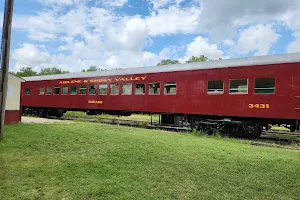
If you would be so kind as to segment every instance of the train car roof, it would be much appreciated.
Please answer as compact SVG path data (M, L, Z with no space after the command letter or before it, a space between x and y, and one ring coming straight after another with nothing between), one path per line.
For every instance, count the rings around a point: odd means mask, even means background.
M282 54L262 56L258 56L242 58L227 59L210 61L189 63L154 66L145 67L129 68L113 70L109 70L88 72L83 72L63 74L51 75L40 76L22 77L27 81L53 80L61 79L84 78L100 76L113 76L122 75L141 74L152 73L165 72L182 71L202 69L222 68L237 67L247 66L264 65L286 63L291 63L300 62L300 53L290 53L288 54Z

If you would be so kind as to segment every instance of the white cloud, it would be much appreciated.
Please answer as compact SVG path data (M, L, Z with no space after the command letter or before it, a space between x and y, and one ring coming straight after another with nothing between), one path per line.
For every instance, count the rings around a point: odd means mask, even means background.
M299 17L300 1L298 0L289 0L288 2L280 0L263 0L265 1L257 0L248 1L238 0L228 0L224 1L216 0L196 0L200 3L202 10L200 18L201 22L199 25L199 30L206 31L215 37L222 40L229 37L234 37L236 33L236 29L240 26L245 25L261 23L266 23L270 21L282 21L290 25L290 28L295 28L300 27Z
M106 42L110 49L117 49L119 48L132 51L139 51L143 47L144 43L145 40L148 35L148 27L144 20L143 20L139 17L135 17L131 18L125 18L118 23L113 27L109 27L105 32L106 37L107 41Z
M293 33L293 35L295 38L295 40L291 42L288 46L288 53L293 53L300 52L300 31Z
M36 0L39 2L46 5L56 5L60 6L67 5L71 5L75 2L72 0Z
M52 56L50 54L45 48L45 46L39 45L35 45L27 43L24 43L21 47L15 50L12 54L12 58L16 60L17 62L14 68L14 71L18 71L22 68L20 67L29 66L33 66L35 70L39 70L41 66L48 67L52 66L53 62Z
M167 6L174 5L178 6L183 2L187 0L148 0L151 5L152 5L154 10L156 10Z
M36 65L46 63L51 63L52 61L51 56L45 49L44 51L44 46L39 46L31 44L25 43L24 43L22 47L18 49L15 50L12 55L12 58L22 62L24 64L28 64L28 65L32 64Z
M171 0L149 0L150 4L154 5L153 6L153 10L154 8L155 10L163 7L167 5L173 1Z
M75 9L73 9L71 10L64 15L57 17L57 28L60 29L60 32L64 32L69 36L75 36L80 35L85 32L86 28L87 28L89 19L88 20L87 13L85 7L79 7Z
M225 40L223 40L223 44L228 46L232 46L236 44L235 43L233 40L227 39Z
M52 12L48 12L46 13L40 13L39 15L30 17L28 19L25 23L26 27L29 33L28 37L33 40L40 41L55 40L56 38L56 34L58 31L58 26L57 21L53 13Z
M213 0L198 0L200 4L186 4L182 7L184 0L147 0L151 6L149 16L129 16L116 11L112 8L102 8L98 5L113 7L123 7L128 0L37 0L47 8L34 16L23 16L15 14L13 24L15 28L27 30L29 39L39 42L54 41L61 43L54 47L55 54L51 54L43 46L26 44L14 51L14 59L18 62L18 66L25 64L37 65L41 67L54 65L70 71L79 71L92 65L108 68L123 67L131 67L155 65L162 59L167 58L185 60L192 56L206 55L211 59L225 58L223 51L218 48L217 43L222 43L228 48L234 49L236 53L246 54L253 51L258 55L263 55L268 53L272 45L278 40L279 36L271 25L256 24L271 20L283 22L291 29L300 29L299 11L300 5L300 0L291 0L287 3L280 0L253 0L253 2L230 0L225 1ZM206 38L199 36L190 44L186 46L180 46L181 41L174 41L172 45L163 49L159 52L155 53L143 50L145 46L151 46L156 36L163 36L181 34L202 34L202 33L214 36ZM297 51L300 38L295 30L295 40L289 46L289 51ZM240 25L253 25L238 34L238 41L232 41ZM64 9L57 11L57 7ZM216 43L216 38L221 40ZM184 57L181 52L185 52Z
M117 7L121 7L129 1L127 0L100 0L101 3L106 6Z
M39 71L41 69L47 67L56 67L73 72L78 72L89 67L93 65L103 68L110 69L116 68L139 67L156 65L159 61L163 59L167 56L167 52L162 52L159 54L155 54L150 52L144 51L135 51L121 50L115 53L111 51L106 53L94 51L93 47L82 42L78 42L69 47L73 47L72 54L68 55L60 53L54 54L51 55L43 46L41 46L30 44L25 44L19 48L14 51L12 57L17 63L14 68L14 71L18 71L21 67L26 66L33 66L35 70Z
M270 24L265 25L259 24L258 25L252 26L247 29L242 30L239 36L239 38L237 42L237 46L234 49L237 53L242 54L247 54L253 51L255 51L255 55L267 55L272 45L279 39L280 35L276 33L272 25Z
M182 63L183 62L187 61L190 57L195 56L199 56L203 55L211 59L213 59L214 60L225 57L222 55L224 54L222 50L219 50L217 45L215 44L210 43L208 39L200 36L197 36L191 43L187 45L186 52L186 54L184 58L180 59Z
M147 23L149 27L149 35L153 36L169 34L184 33L193 33L195 32L198 25L200 18L199 20L200 9L197 7L181 8L174 6L172 6L167 9L160 9L156 12L158 13L152 12L151 16L146 18Z

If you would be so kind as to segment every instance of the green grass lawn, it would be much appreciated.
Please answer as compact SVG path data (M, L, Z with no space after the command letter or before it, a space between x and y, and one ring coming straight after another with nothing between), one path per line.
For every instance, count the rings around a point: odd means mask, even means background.
M106 114L100 115L86 115L86 113L82 112L73 111L69 111L65 113L64 116L73 116L77 117L92 118L103 118L116 119L127 120L144 121L149 121L149 123L151 119L150 115L144 114L133 114L130 116L119 116L121 117ZM158 122L159 120L158 115L152 115L152 118L153 122Z
M76 122L71 124L57 125L22 124L5 126L5 140L0 146L0 199L102 199L261 199L299 199L300 193L300 151L253 146L249 142L223 138L201 137L193 135L166 132L157 130L152 130L92 123Z

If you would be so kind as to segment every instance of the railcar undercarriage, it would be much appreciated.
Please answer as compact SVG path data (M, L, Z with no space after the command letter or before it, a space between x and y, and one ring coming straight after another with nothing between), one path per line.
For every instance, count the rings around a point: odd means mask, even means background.
M258 138L262 135L263 129L268 130L271 125L280 125L284 124L291 132L295 132L295 130L300 130L300 127L296 120L272 119L247 118L235 117L211 116L177 114L159 113L154 113L132 112L126 111L104 110L85 110L71 109L49 108L22 108L22 115L33 115L44 118L49 116L53 116L59 118L63 116L67 111L82 111L89 115L97 115L106 114L118 116L129 116L133 113L152 114L160 114L159 121L159 125L182 126L189 126L192 130L195 129L202 133L214 135L217 133L222 133L220 134L229 137L240 138L253 139Z

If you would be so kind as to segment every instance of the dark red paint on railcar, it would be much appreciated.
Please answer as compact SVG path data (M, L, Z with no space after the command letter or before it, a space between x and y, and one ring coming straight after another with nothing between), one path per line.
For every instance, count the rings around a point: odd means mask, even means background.
M5 113L5 122L4 122L7 126L7 124L18 123L21 121L20 116L20 111L18 110L6 110Z
M42 107L65 108L110 110L133 111L165 113L197 114L206 115L234 116L245 117L269 118L286 119L300 119L300 63L290 63L288 64L281 64L225 68L203 69L184 71L126 75L109 77L95 77L78 79L58 80L32 81L22 83L22 106L29 107ZM79 95L61 95L39 95L39 87L69 86L73 84L58 84L62 81L81 80L81 81L88 80L87 88L90 83L90 81L95 79L111 79L110 84L115 83L132 83L132 95L98 95L98 87L96 95ZM275 78L275 94L254 94L254 78ZM229 83L230 79L240 79L243 78L248 78L248 94L229 94ZM224 80L224 94L207 94L208 80L219 80ZM148 95L148 85L152 82L161 82L161 93L158 95ZM164 82L176 82L177 86L177 90L176 94L164 94ZM134 95L134 85L137 83L146 83L146 94L142 95ZM262 109L256 108L250 108L248 104L268 104L269 108ZM146 77L145 80L117 81L120 77L130 79L130 77ZM104 102L101 104L88 104L90 100ZM25 95L25 88L31 88L31 95ZM82 84L76 83L75 85L79 86ZM120 86L119 91L122 91Z

